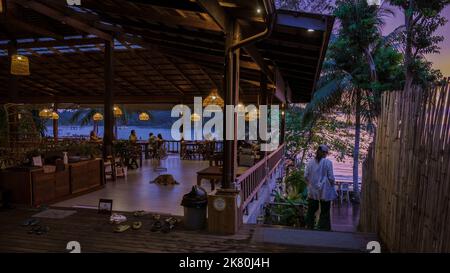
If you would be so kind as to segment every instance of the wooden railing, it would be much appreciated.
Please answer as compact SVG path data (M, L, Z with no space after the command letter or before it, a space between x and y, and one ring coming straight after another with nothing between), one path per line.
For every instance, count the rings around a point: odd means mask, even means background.
M282 161L284 155L284 151L285 145L279 146L276 150L269 154L266 158L261 160L256 164L250 168L243 174L239 176L236 180L236 184L240 186L240 193L242 202L241 206L241 210L245 213L246 210L249 203L256 197L259 190L266 180L275 170Z
M164 140L164 146L166 151L170 153L180 153L181 147L181 143L180 141L172 140ZM223 142L221 141L216 141L215 144L215 152L221 152L223 149Z
M170 140L164 140L163 144L166 151L170 153L179 153L180 151L180 141Z

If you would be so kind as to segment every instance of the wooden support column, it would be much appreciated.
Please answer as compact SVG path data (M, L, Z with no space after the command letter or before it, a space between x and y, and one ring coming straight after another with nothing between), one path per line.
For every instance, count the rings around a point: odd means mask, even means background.
M269 107L269 100L267 83L268 81L267 76L262 72L261 71L260 80L260 88L261 104L266 106ZM265 172L267 172L263 175L267 175L268 168L267 155L268 155L267 151L264 151L264 155L263 153L265 164Z
M284 143L285 142L285 138L286 122L286 102L282 103L280 109L281 107L281 118L280 135L280 145Z
M231 51L230 47L240 39L240 33L238 23L234 20L229 20L230 25L228 25L226 33L226 47L225 66L224 89L224 97L225 105L232 105L233 109L228 110L233 112L227 117L227 108L225 106L224 121L224 137L226 137L227 122L234 127L232 139L228 139L224 138L224 153L223 170L222 187L215 192L208 195L208 229L210 233L225 234L235 234L238 230L242 223L241 197L239 185L236 185L237 153L237 115L233 108L238 104L239 98L239 62L240 50ZM230 118L234 119L230 122Z
M114 46L113 41L105 41L105 47L104 56L105 60L104 73L105 86L104 101L104 126L103 149L104 157L112 156L113 132L114 121L113 110L114 100L113 79L114 75L113 66L113 54Z
M57 140L58 142L58 127L59 119L52 119L53 125L53 135L55 143ZM54 103L53 111L57 113L58 111L58 104L56 103Z
M11 40L8 45L8 58L9 62L8 69L9 81L9 86L8 90L10 98L10 102L15 103L18 99L18 76L12 75L10 69L11 69L12 57L13 55L17 54L17 40ZM11 106L8 110L8 118L9 142L12 148L18 139L18 110L16 106Z
M239 99L239 72L240 64L239 66L240 49L233 51L229 50L231 45L239 41L240 37L239 25L236 20L230 20L226 37L226 49L227 55L225 58L225 63L224 96L225 105L231 105L235 106L238 105ZM234 181L236 177L237 159L237 114L233 110L233 121L229 121L227 115L227 108L225 108L224 117L224 157L223 170L222 189L235 189ZM233 125L233 139L231 140L226 139L226 132L228 123Z

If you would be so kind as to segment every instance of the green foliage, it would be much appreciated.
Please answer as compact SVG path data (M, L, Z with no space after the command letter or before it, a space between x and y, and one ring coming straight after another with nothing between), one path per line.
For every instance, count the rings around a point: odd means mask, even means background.
M295 169L289 173L284 182L286 187L286 192L278 192L275 194L274 201L266 206L265 223L270 224L274 224L288 226L303 226L303 222L305 210L304 208L307 204L307 185L304 176L304 171L301 169Z
M434 34L438 28L443 26L447 23L447 19L440 14L445 7L450 4L450 0L390 0L390 4L402 8L405 18L405 25L401 26L395 36L397 41L402 45L405 53L404 68L406 80L405 81L408 85L411 83L425 87L429 86L431 81L435 80L439 81L442 77L440 77L440 72L432 69L430 65L422 57L427 54L440 53L439 43L443 42L445 37Z

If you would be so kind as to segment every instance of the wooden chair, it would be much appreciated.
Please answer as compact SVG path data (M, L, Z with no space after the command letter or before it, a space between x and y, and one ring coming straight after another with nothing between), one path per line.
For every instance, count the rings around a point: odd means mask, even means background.
M116 174L116 161L114 157L110 156L109 156L105 159L104 163L104 167L105 177L106 179L106 176L110 176L113 181L115 181L117 177Z

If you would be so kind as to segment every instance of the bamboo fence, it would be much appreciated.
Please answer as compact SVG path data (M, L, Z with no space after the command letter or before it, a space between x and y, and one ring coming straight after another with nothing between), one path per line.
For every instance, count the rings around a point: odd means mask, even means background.
M450 252L450 114L450 83L444 86L425 91L418 88L408 91L399 91L387 93L382 96L382 110L378 122L378 128L375 142L370 146L368 155L363 165L363 182L360 225L361 231L370 232L376 232L387 249L393 252Z

